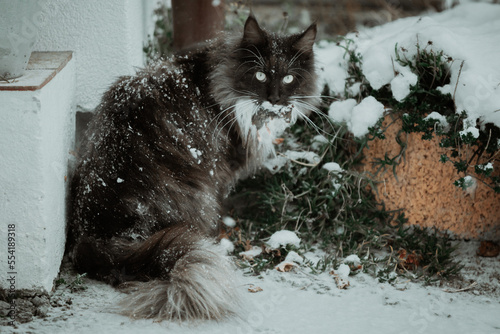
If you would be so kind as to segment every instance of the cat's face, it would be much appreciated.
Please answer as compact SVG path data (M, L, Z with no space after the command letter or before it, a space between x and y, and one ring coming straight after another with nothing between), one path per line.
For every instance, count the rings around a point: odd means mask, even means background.
M317 27L313 25L300 34L288 36L280 36L266 32L260 28L254 17L250 16L246 22L242 39L233 55L232 90L232 98L234 105L234 113L245 141L255 139L260 142L265 154L274 152L273 143L281 133L301 116L305 117L309 110L313 108L317 98L317 89L313 48Z
M316 28L314 24L301 34L283 37L268 33L260 28L254 17L250 16L246 22L240 46L236 51L237 67L234 74L234 84L235 90L254 99L260 104L276 106L286 106L290 104L294 96L306 96L312 93L311 86L315 86L314 59L313 46L316 34Z

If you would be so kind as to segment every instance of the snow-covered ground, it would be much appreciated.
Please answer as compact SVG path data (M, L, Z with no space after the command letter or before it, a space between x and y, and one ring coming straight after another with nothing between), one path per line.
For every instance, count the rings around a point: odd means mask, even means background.
M133 320L113 313L113 309L118 301L125 296L104 283L86 279L87 290L73 293L63 289L56 292L64 302L71 298L71 305L52 308L47 318L20 325L18 329L4 328L15 333L45 333L49 334L66 333L169 333L174 334L203 333L229 333L312 333L316 334L341 333L470 333L484 334L500 332L500 258L478 258L475 253L479 242L462 242L459 255L465 265L463 272L464 278L440 287L425 287L421 284L400 281L396 284L380 283L373 277L362 273L349 277L350 286L346 289L338 289L331 274L312 275L297 267L291 272L268 271L260 277L240 275L242 281L240 287L243 298L243 310L240 317L220 322L202 322L194 324L156 323L149 320ZM260 290L255 287L260 287L262 291L252 293L247 289Z
M457 257L466 266L462 271L463 278L454 280L439 287L401 281L394 284L379 283L377 279L363 273L348 277L350 287L340 290L331 274L312 275L299 265L289 272L270 270L259 277L240 274L243 311L239 317L220 322L202 322L194 324L157 323L147 320L134 321L113 312L113 308L124 295L102 282L86 280L87 290L72 293L67 289L56 290L62 306L50 308L47 318L38 318L17 328L3 327L0 332L31 333L177 333L392 333L500 333L500 258L480 258L475 254L479 242L461 242ZM454 94L458 112L465 108L469 114L469 127L475 126L477 117L500 126L500 5L468 4L439 14L404 19L378 27L361 31L358 36L347 36L354 40L363 59L363 71L374 89L390 83L395 99L403 99L414 79L411 72L393 62L395 43L407 50L408 58L416 52L416 41L437 51L441 50L454 59L451 65L451 83L441 89ZM322 76L335 91L343 92L346 75L344 50L332 44L322 43L318 50L324 72ZM358 112L364 113L372 107L380 114L378 102L370 100L362 104L343 105L342 120L361 135L367 125L358 123L356 119L367 121ZM398 67L396 76L393 65Z

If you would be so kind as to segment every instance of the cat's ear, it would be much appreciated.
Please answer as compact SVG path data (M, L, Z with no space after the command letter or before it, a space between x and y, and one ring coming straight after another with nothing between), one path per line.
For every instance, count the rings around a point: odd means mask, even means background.
M317 32L317 28L316 23L313 23L312 25L305 30L302 34L298 35L298 36L297 40L293 43L293 47L297 50L306 51L312 51L312 50L315 40Z
M252 45L257 45L265 43L265 33L260 27L255 17L251 13L245 23L244 29L243 40L245 42Z

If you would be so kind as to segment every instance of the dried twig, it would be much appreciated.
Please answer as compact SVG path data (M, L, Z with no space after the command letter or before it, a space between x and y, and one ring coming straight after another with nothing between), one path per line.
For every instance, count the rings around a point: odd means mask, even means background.
M460 289L443 289L444 292L453 293L464 292L470 290L476 286L477 284L477 282L473 282L473 283L468 286L468 287Z
M461 74L462 69L465 61L462 61L460 67L458 75L457 80L454 91L452 99L455 103L455 96L458 85L458 84Z
M0 75L0 81L5 81L7 83L11 83L11 81L10 81L4 77Z

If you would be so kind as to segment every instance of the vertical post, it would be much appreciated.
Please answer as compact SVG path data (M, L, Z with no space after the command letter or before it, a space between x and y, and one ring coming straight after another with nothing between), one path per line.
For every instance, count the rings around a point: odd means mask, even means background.
M218 32L223 30L225 21L224 12L224 0L172 0L174 38L173 45L175 50L178 51L189 47L199 42L215 37Z

